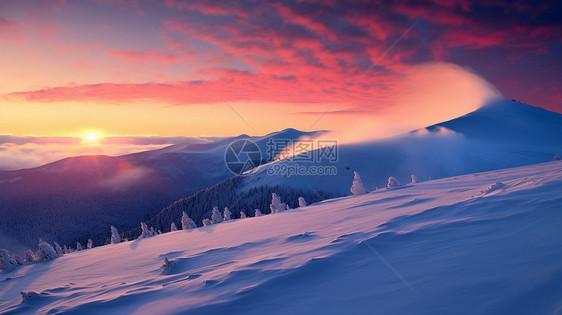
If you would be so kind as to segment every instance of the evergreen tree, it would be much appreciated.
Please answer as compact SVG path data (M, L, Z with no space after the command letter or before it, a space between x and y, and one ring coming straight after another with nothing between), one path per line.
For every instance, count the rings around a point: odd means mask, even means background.
M298 198L299 208L306 207L307 205L306 200L302 197L300 197Z
M212 214L211 218L212 224L217 224L222 222L223 220L223 218L219 210L218 211L218 207L214 206L216 207L213 207Z
M361 177L360 176L358 172L354 171L354 177L352 185L350 189L351 193L354 195L361 195L366 193L366 191L362 183Z
M59 243L55 242L54 241L55 249L55 250L58 256L63 256L64 252Z
M0 271L11 271L15 269L16 268L18 264L17 262L11 254L5 249L0 249Z
M121 242L121 240L119 234L119 233L116 228L112 225L111 226L111 244L117 244Z
M284 203L282 203L280 198L276 193L272 193L272 198L270 206L271 213L276 213L288 210L288 206Z
M35 254L29 249L25 249L24 252L24 261L27 262L31 263L36 262Z
M22 257L14 253L15 254L12 254L13 261L14 259L18 265L23 265L24 263L24 261Z
M37 262L41 262L45 260L53 259L57 257L58 257L55 250L49 243L45 242L40 239L39 242L38 246L38 250L35 255L35 261Z
M228 221L231 220L232 213L229 211L228 207L225 207L223 217L224 221Z
M141 222L141 234L139 238L144 238L148 237L152 235L151 231L149 230L147 224L143 222Z
M388 179L387 189L388 188L392 188L399 187L401 185L400 183L395 177L391 176Z
M182 228L183 230L192 229L197 227L194 221L190 218L188 216L184 211L182 214L181 223L182 221Z

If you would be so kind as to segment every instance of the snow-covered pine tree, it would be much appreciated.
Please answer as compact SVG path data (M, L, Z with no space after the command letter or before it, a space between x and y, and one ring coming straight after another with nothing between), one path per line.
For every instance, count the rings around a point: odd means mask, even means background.
M255 209L255 217L258 217L263 215L261 211L259 209Z
M149 231L147 224L143 222L141 222L141 236L140 234L139 239L145 238L150 236L152 235L150 229Z
M55 252L56 250L58 257L63 256L64 252L59 243L55 242L54 241L55 248Z
M87 244L87 248L90 249L94 247L93 245L93 241L90 239L88 239Z
M24 261L27 262L32 263L36 262L35 254L29 249L25 249L24 252Z
M63 250L64 254L66 254L70 253L69 249L68 249L67 245L63 245Z
M276 213L278 212L278 208L281 203L280 197L275 193L272 193L272 200L270 206L270 210L272 214Z
M177 227L173 221L171 224L171 232L178 231Z
M35 257L36 262L41 262L45 260L53 259L57 257L58 257L54 248L48 243L40 239L39 241L37 254L36 252Z
M194 221L184 212L182 212L182 219L181 217L182 228L183 230L192 229L197 227Z
M244 211L240 211L240 219L242 219L247 218L247 216L245 212Z
M223 220L223 218L219 210L218 211L218 207L214 206L216 207L213 207L211 219L212 220L212 224L217 224L222 222Z
M299 208L306 207L307 205L306 200L302 197L300 197L298 198Z
M411 184L414 184L419 182L418 178L415 176L417 175L411 174Z
M14 253L12 255L12 259L15 260L18 265L23 265L24 263L24 259L20 256Z
M203 226L208 226L213 224L211 220L207 218L203 219L202 222Z
M272 200L270 206L271 213L276 213L288 210L288 206L284 203L282 203L280 198L276 193L272 193Z
M117 244L121 242L118 230L112 225L111 226L111 244Z
M391 176L388 178L388 182L387 186L388 188L392 188L399 187L400 185L400 183L395 177Z
M5 249L0 249L0 271L6 271L8 272L13 270L17 267L18 263L17 262L9 252Z
M232 214L228 208L229 207L225 207L224 211L223 216L224 221L228 221L232 219L231 218Z
M80 242L77 242L77 245L76 250L79 251L83 250L83 248Z
M354 171L354 177L352 185L350 189L351 193L354 195L361 195L366 193L366 191L362 183L361 177L360 176L358 172Z

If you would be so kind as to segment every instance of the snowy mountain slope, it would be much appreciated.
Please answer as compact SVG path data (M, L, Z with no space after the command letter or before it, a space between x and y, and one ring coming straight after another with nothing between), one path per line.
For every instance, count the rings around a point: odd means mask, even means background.
M562 152L562 115L529 105L506 99L499 99L473 112L459 118L415 131L399 137L365 143L338 145L339 159L336 163L325 160L320 163L295 162L279 161L261 166L256 172L245 179L247 188L276 184L305 189L316 189L340 194L349 192L348 184L353 180L353 171L357 171L365 177L364 182L366 188L371 191L377 187L385 187L389 176L394 176L404 183L410 182L410 175L415 174L419 179L438 178L545 162L551 160L557 152ZM284 174L269 175L268 171L276 165L290 168L296 164L303 167L316 166L336 166L338 175L317 176L313 175L303 175L288 177Z
M486 105L478 110L455 119L426 128L433 131L440 126L468 136L472 139L478 139L486 141L499 141L523 144L530 144L535 146L544 144L548 145L555 141L560 141L562 138L562 114L552 112L539 107L535 107L512 100L502 99Z
M378 190L369 194L328 200L311 206L262 217L237 220L192 230L173 232L154 237L72 253L48 262L20 267L12 272L0 275L0 312L88 314L125 313L146 314L175 314L183 312L202 314L272 314L320 312L324 314L486 313L495 314L556 314L562 310L562 232L559 228L562 224L562 161L424 182L388 190ZM166 257L173 265L166 270L160 269Z
M210 186L233 175L225 166L224 157L226 147L236 139L249 139L256 142L265 153L267 140L278 138L291 139L318 134L319 132L309 133L288 129L263 136L250 137L246 135L235 137L193 138L186 143L155 150L115 157L105 156L81 156L68 158L39 167L21 170L0 172L0 247L22 252L24 247L34 246L38 238L74 246L78 240L84 244L88 238L92 238L95 244L102 244L106 241L105 230L111 223L122 230L137 226L139 221L148 219L173 202ZM8 236L17 242L5 242L1 236Z

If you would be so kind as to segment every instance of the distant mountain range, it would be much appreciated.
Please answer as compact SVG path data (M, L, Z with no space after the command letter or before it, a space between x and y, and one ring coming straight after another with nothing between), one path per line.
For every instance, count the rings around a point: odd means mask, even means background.
M209 187L233 175L224 162L225 149L234 141L247 138L257 144L262 152L266 152L267 142L271 139L296 139L303 136L315 136L321 132L302 132L291 129L256 137L242 135L235 137L207 138L184 144L179 144L155 150L115 157L105 156L80 156L67 158L35 168L0 172L0 247L20 252L24 247L36 247L38 237L75 247L78 240L84 244L90 237L97 245L105 242L109 225L114 225L120 230L131 229L141 221L150 219L166 206L179 199L191 195L204 188ZM264 154L261 163L268 163L268 157Z
M131 237L136 237L139 221L145 221L158 229L167 230L173 220L178 225L182 210L186 212L200 225L202 218L208 217L212 206L233 207L235 217L243 210L252 216L255 206L268 213L267 200L275 189L291 205L295 203L296 195L306 195L312 202L328 197L347 195L353 179L353 171L359 171L367 190L385 187L389 176L394 176L403 183L409 182L412 173L421 180L434 179L550 161L558 151L562 154L562 115L507 99L500 99L458 118L414 131L394 138L354 144L338 144L338 161L300 162L286 160L270 161L267 142L278 140L314 139L321 136L324 132L305 132L289 129L259 137L242 136L219 138L206 138L206 141L175 145L161 149L116 157L100 156L82 156L65 159L32 169L0 172L0 246L15 251L24 247L35 247L38 238L74 246L77 240L84 244L89 237L99 244L105 242L109 234L109 225L114 225ZM234 178L224 162L226 148L235 140L248 139L256 143L262 153L262 164L250 175ZM272 167L296 165L307 167L329 166L336 169L337 174L325 176L302 175L287 177L282 174L272 175L268 172Z

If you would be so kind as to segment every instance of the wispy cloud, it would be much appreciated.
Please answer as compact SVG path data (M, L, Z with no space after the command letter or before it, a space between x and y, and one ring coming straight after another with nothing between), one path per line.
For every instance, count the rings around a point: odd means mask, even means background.
M7 144L21 145L33 143L36 144L52 144L71 145L75 145L79 144L83 140L78 137L65 137L35 136L26 136L4 135L0 135L0 145Z
M21 42L25 40L21 27L21 24L15 21L9 20L1 16L0 17L0 41L6 41Z
M82 137L70 136L30 136L0 135L0 170L11 170L24 168L35 167L61 159L72 156L85 155L107 155L116 156L144 151L152 150L175 144L198 144L211 142L220 138L214 137L186 137L178 136L174 137L156 136L107 136L101 137L97 143L93 144L87 142ZM118 183L125 178L120 177L114 179ZM145 172L136 172L135 176Z
M126 61L130 62L139 63L158 63L169 64L174 63L179 61L178 57L172 54L159 51L155 50L146 50L142 51L111 51L107 53L108 56L119 57Z
M98 144L105 145L151 145L168 145L186 143L202 143L209 142L211 138L191 137L186 137L178 136L174 137L156 136L101 136ZM42 145L77 145L84 142L84 137L68 136L27 136L5 135L0 135L0 145L8 144L15 145L35 144Z

